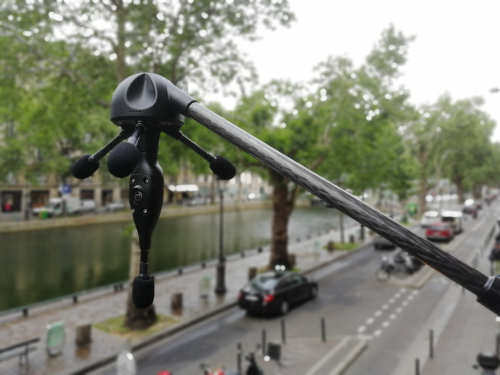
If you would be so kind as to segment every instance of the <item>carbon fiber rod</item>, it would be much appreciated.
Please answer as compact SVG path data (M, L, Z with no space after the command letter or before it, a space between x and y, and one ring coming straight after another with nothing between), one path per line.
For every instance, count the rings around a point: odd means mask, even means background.
M493 283L493 280L447 253L441 250L429 241L418 236L388 217L367 205L352 195L304 167L233 124L197 103L191 103L186 114L207 128L284 176L303 188L385 238L390 239L393 243L479 297L484 293L488 282ZM489 306L484 305L496 313L500 312L500 303L493 309Z

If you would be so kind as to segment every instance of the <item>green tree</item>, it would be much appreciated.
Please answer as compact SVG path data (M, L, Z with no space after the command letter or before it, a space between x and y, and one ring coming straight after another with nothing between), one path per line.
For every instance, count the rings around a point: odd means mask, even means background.
M464 99L453 102L449 96L443 96L438 100L438 105L441 111L442 119L440 126L442 130L443 142L443 151L446 155L446 160L444 171L447 177L456 185L459 203L464 203L464 194L467 185L472 189L476 198L481 198L481 188L484 181L484 169L491 159L493 154L490 138L495 125L494 121L490 119L488 115L479 108L484 101L480 98Z
M391 89L391 79L397 76L398 68L392 64L401 65L405 60L406 46L410 39L390 28L382 34L382 39L369 56L365 65L355 70L351 61L345 58L331 58L318 66L319 76L314 83L317 88L310 93L299 86L288 82L273 82L247 97L243 97L233 113L226 116L231 121L287 156L339 184L344 188L353 188L360 191L387 182L390 175L396 187L396 181L407 181L409 176L403 173L407 169L399 168L402 172L398 175L390 174L398 164L399 152L403 142L397 131L400 123L406 121L407 111L404 106L408 97L407 91ZM288 258L288 223L299 189L283 176L246 156L242 156L243 165L261 170L272 186L272 202L273 212L270 266L281 265L290 266ZM382 64L376 56L385 55Z
M238 49L235 42L238 38L256 40L258 29L287 26L295 19L287 1L272 2L210 1L165 1L133 0L66 1L48 0L43 2L30 0L24 1L7 0L0 5L0 36L6 44L11 43L16 47L3 49L2 58L7 62L2 67L2 76L14 71L15 84L31 91L35 88L59 93L69 101L56 119L52 113L50 126L69 121L68 114L72 114L92 132L104 136L91 138L101 144L108 140L113 127L103 132L100 121L93 129L95 119L109 117L95 112L109 107L109 100L116 85L128 76L139 71L147 71L161 74L173 82L186 81L214 90L236 80L241 86L256 78L252 64ZM51 166L56 174L72 165L72 160L63 161L72 145L72 152L91 149L81 142L65 142L64 147L50 142L52 138L46 136L43 142L49 151L64 149L56 163L45 163L44 172ZM164 160L174 160L191 153L169 141L161 156ZM44 97L35 99L43 107L58 107L61 103L50 103L53 97L45 93ZM17 133L24 143L28 137L43 139L44 134L35 134L40 127L34 127L22 137L18 128ZM178 170L178 163L164 165L168 172L175 174ZM85 131L78 129L72 138L89 139ZM20 60L23 72L13 69ZM75 106L70 108L71 100L76 100ZM24 157L25 163L32 156ZM67 137L68 131L61 130ZM27 70L30 74L22 76ZM84 99L89 101L82 105Z
M11 102L18 108L4 111L10 116L4 120L13 126L11 145L0 151L0 156L12 152L11 159L33 165L33 169L39 171L35 165L43 166L43 172L67 173L71 162L60 158L77 157L77 152L91 147L84 140L93 140L101 144L110 138L102 125L108 120L109 101L116 85L128 76L139 71L153 72L164 76L176 84L180 81L195 83L212 91L233 81L243 86L246 82L254 80L255 73L251 63L237 49L235 40L239 38L256 39L258 30L263 27L270 28L289 25L294 18L287 1L191 0L174 1L138 0L82 0L72 1L50 0L7 0L0 4L0 35L3 44L12 41L15 45L8 56L2 56L12 67L15 61L20 61L23 68L31 73L25 76L18 74L6 84L14 85L22 99L19 103ZM160 158L166 171L175 174L182 158L190 158L192 152L163 137ZM132 326L145 315L133 307L130 297L127 309L127 325ZM39 164L30 153L34 150L23 151L20 146L24 145L35 145L40 152ZM5 94L6 88L0 88L0 93ZM7 75L8 71L1 71L1 76Z

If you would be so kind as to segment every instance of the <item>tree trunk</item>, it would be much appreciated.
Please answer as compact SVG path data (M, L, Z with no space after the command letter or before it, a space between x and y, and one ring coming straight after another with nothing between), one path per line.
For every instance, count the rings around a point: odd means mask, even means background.
M340 242L343 243L345 242L344 233L344 225L343 216L344 216L343 212L339 211L338 210L339 214L339 218L340 234Z
M140 257L140 250L137 231L135 231L131 243L131 253L130 260L131 258L129 273L129 285L125 318L124 325L132 330L145 329L155 323L157 319L156 313L154 305L144 309L137 308L133 303L132 296L132 284L133 280L139 271Z
M273 187L272 198L273 215L272 226L271 252L269 265L270 269L274 269L276 265L282 265L289 269L291 267L288 256L288 223L291 211L288 189L288 179L281 176L272 170L271 174L272 178L271 179Z
M463 204L465 199L464 198L463 179L459 177L456 177L454 181L456 185L458 198L458 203Z

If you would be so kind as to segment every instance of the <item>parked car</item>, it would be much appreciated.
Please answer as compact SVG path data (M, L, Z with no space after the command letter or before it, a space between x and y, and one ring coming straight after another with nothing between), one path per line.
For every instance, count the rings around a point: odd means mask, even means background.
M464 206L462 209L462 213L467 215L471 215L474 219L477 218L478 210L473 206Z
M462 221L463 214L459 211L443 211L441 215L441 218L442 222L447 222L451 224L453 226L455 234L460 233L462 232L463 228L463 219Z
M125 209L125 205L123 201L116 201L118 202L114 202L108 203L105 207L105 211L108 212L115 212L120 211Z
M451 241L454 237L455 232L453 227L450 223L446 222L435 222L428 227L425 234L427 239L432 240L436 240Z
M96 203L94 200L86 199L87 200L82 200L80 204L79 213L95 213L96 211Z
M476 201L473 199L466 199L464 203L465 206L472 206L476 208L476 210L481 210L482 208L482 202L480 201Z
M284 315L288 312L290 307L298 304L306 300L316 298L318 291L318 284L311 279L297 273L287 272L267 272L258 275L245 285L240 291L238 295L238 303L239 307L250 312L276 313Z
M381 250L388 249L390 250L395 248L396 247L393 243L381 236L377 236L374 240L373 243L375 250Z
M439 217L439 212L437 211L428 211L423 213L420 224L422 228L426 228L431 224L437 221Z

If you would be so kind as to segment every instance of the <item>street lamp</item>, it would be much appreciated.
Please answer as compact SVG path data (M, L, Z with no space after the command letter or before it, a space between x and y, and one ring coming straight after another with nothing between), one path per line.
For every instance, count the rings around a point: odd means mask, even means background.
M223 203L224 191L221 185L220 179L217 177L217 187L219 191L220 212L219 235L219 245L218 262L216 266L216 282L215 293L218 295L224 295L227 290L225 284L225 260L223 246L223 217L224 213L223 208Z

